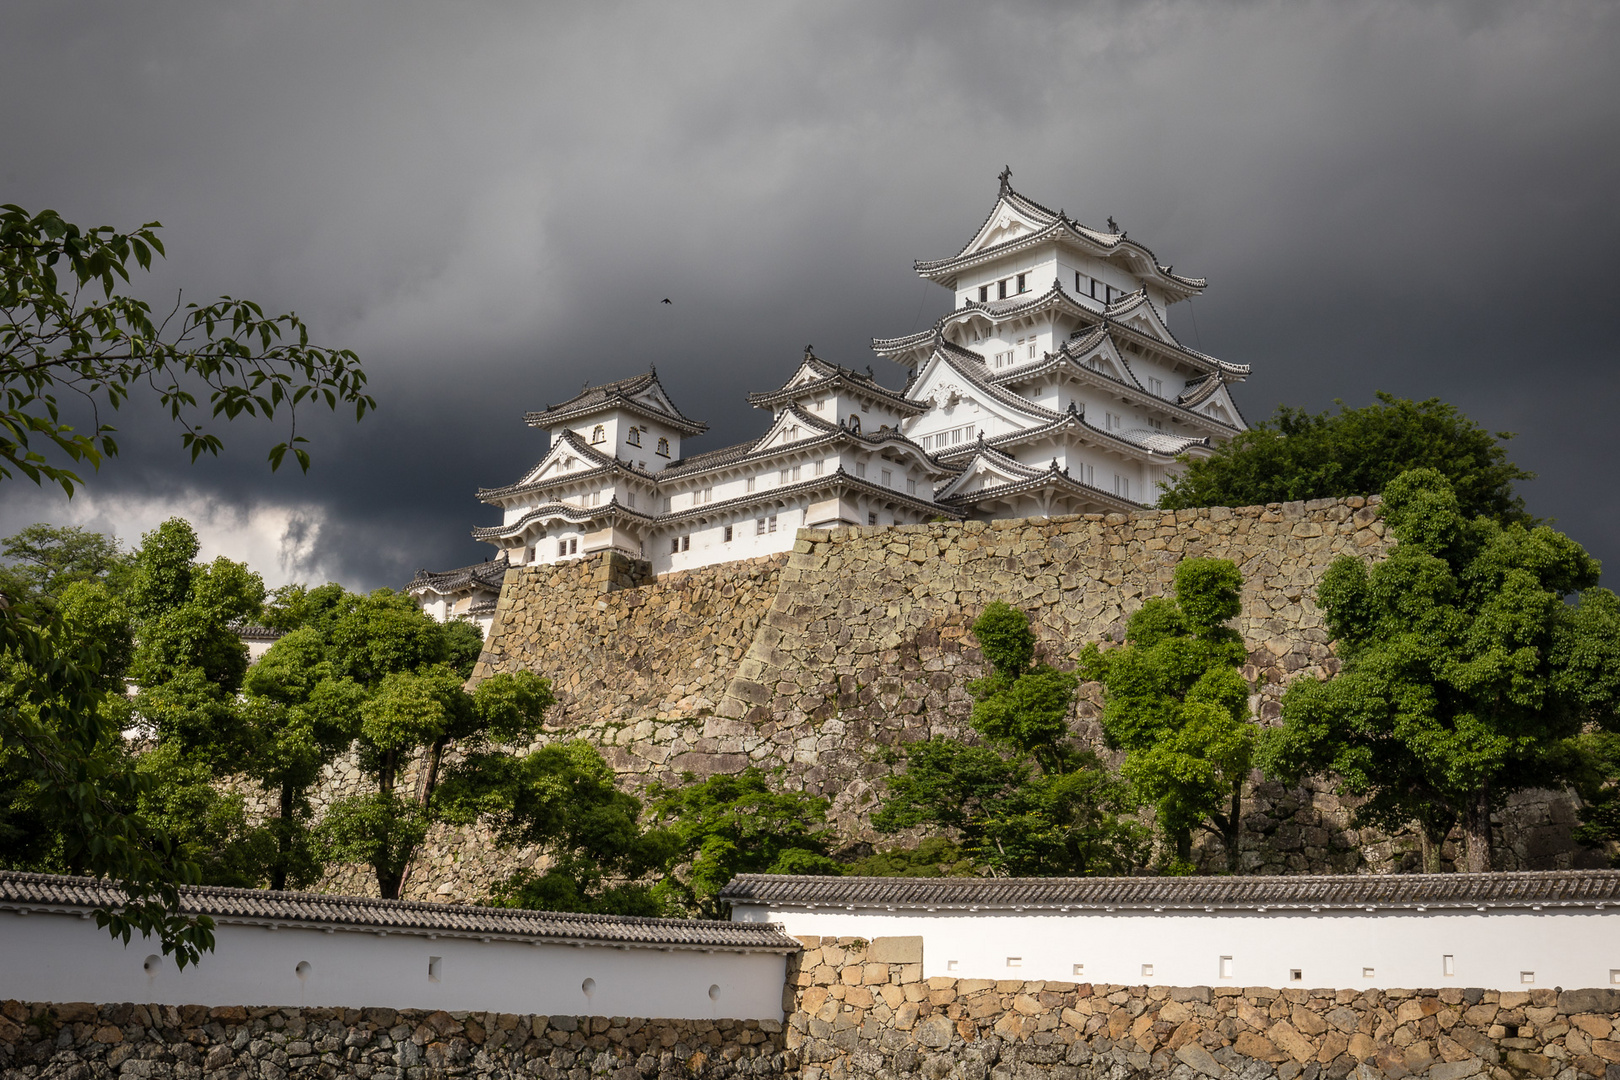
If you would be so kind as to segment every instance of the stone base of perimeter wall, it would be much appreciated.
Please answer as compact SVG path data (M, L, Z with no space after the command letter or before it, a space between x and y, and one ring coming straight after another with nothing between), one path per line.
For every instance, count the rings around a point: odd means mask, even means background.
M919 1077L928 1080L1123 1080L1136 1077L1327 1080L1411 1077L1415 1080L1620 1079L1620 991L1543 988L1514 992L1461 988L1365 991L1218 987L1182 988L922 977L920 938L810 938L789 971L787 1048L800 1065L800 1080Z
M263 1008L141 1005L43 1004L0 1001L0 1078L86 1080L110 1077L188 1080L328 1080L341 1076L370 1080L422 1080L449 1076L489 1080L518 1077L565 1080L611 1077L615 1080L716 1080L785 1077L794 1058L784 1053L782 1025L772 1021L676 1020L321 1008Z

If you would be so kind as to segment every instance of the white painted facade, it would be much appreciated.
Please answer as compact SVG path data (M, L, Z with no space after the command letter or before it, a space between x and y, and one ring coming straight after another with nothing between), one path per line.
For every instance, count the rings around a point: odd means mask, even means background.
M686 1019L781 1019L786 951L526 939L488 934L388 930L331 924L325 927L216 917L216 949L182 971L151 941L134 938L127 946L97 926L84 907L9 902L0 905L0 997L41 1002L77 1001L215 1005L380 1007Z
M885 388L875 378L826 363L810 352L779 391L749 395L772 418L760 439L721 450L689 454L683 444L707 429L679 412L653 373L586 388L576 398L525 417L549 435L550 449L518 482L478 493L501 512L500 524L474 530L514 565L565 561L612 549L649 562L655 574L788 551L798 529L903 524L943 517L1001 518L1131 510L1154 502L1181 454L1200 456L1246 428L1228 389L1249 371L1184 346L1168 329L1169 307L1203 291L1205 281L1176 274L1125 234L1087 228L1013 191L1004 172L994 209L968 244L953 258L916 264L917 273L953 292L954 309L924 333L873 341L875 352L909 370L905 389ZM423 592L418 600L437 617L442 604Z
M940 912L733 904L735 922L779 922L794 936L923 937L923 975L976 979L1029 979L1133 985L1306 987L1335 989L1473 987L1502 990L1620 986L1620 909L1605 907L1488 910L1219 911L1014 912L1010 911Z

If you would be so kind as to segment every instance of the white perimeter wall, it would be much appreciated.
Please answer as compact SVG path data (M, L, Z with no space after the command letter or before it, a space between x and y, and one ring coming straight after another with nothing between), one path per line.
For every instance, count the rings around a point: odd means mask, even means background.
M734 921L780 921L789 934L856 937L922 936L924 976L948 975L960 978L1025 979L1181 986L1218 985L1329 988L1437 988L1449 985L1503 990L1542 987L1584 988L1620 985L1620 912L1577 909L1477 913L1396 911L1321 913L950 913L806 910L735 905ZM1446 955L1452 956L1452 975L1444 972ZM1221 957L1232 958L1223 976Z
M780 1019L786 960L783 954L566 945L391 934L282 928L224 924L216 928L216 950L180 972L171 958L147 959L161 952L155 941L136 938L127 946L79 915L0 912L0 997L45 1002L71 1001L217 1005L382 1007L682 1019ZM437 981L430 979L430 961L437 956ZM588 978L595 981L588 994L582 986Z

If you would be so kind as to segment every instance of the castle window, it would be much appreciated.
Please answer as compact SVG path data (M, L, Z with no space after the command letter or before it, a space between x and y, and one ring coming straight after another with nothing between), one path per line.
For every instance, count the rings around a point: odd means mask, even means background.
M671 538L671 553L673 554L688 551L690 547L690 534L678 537Z
M979 287L978 294L978 298L979 302L984 303L988 301L989 297L989 285L983 285Z
M756 489L756 477L748 477L745 482L745 492L754 492Z
M851 414L849 421L849 428L852 433L859 434L861 430L861 424L859 414Z
M856 462L856 476L859 478L865 478L866 474L866 462Z
M594 444L604 443L606 440L605 425L597 424L592 431L591 442Z
M1120 474L1114 473L1114 494L1126 499L1130 499L1130 481L1128 477L1122 477Z
M1016 275L1016 292L1021 294L1028 291L1026 281L1026 274L1020 274Z
M892 487L892 472L888 469L882 469L880 472L882 486L887 487Z
M558 557L565 557L573 554L577 554L578 546L578 538L569 538L558 540Z
M756 519L756 536L760 536L765 535L767 521L764 517Z
M1077 294L1083 292L1085 287L1083 283L1084 278L1082 274L1077 271L1075 273L1075 290Z
M995 367L999 369L1003 367L1010 366L1014 361L1014 350L1005 350L996 353L994 359Z
M998 299L1005 299L1008 294L1009 279L1004 279L998 282Z
M666 457L670 457L670 452L669 439L660 436L657 443L656 453L660 456Z
M637 447L641 446L641 431L639 427L632 426L628 429L627 438L627 443Z
M1148 377L1148 387L1151 393L1156 396L1163 397L1163 383L1161 379L1153 377Z
M913 479L906 479L906 491L908 495L916 495L916 481Z
M1162 420L1149 417L1145 422L1148 427L1155 430L1163 430Z
M630 490L627 494L627 504L629 508L634 509L636 506L636 493Z
M1037 352L1037 339L1032 336L1027 340L1027 357L1031 359L1036 358Z
M777 529L777 515L773 514L768 517L767 522L767 533L775 533Z
M878 523L878 516L876 512L868 512L868 526L876 526Z
M724 527L723 534L723 542L728 543L732 542L733 538L733 526L728 525Z
M818 459L813 466L813 475L818 476L823 475L824 469L824 462Z

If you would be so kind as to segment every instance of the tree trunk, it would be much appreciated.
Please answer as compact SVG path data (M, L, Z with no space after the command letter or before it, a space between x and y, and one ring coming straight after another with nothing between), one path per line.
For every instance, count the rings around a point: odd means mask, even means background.
M1183 863L1190 864L1192 860L1192 837L1190 829L1180 829L1175 832L1174 837L1176 849L1176 858Z
M283 784L280 793L279 818L277 830L277 858L271 870L271 889L279 891L286 888L287 870L292 843L294 788L289 784Z
M1482 784L1475 793L1466 814L1464 825L1466 850L1466 871L1470 873L1489 872L1492 868L1491 805L1489 785Z
M1230 811L1221 824L1221 833L1226 854L1226 867L1229 874L1238 875L1241 871L1239 843L1241 832L1241 814L1243 781L1239 779L1233 784Z
M398 899L402 882L400 873L390 872L379 867L375 869L381 898L391 900Z
M426 807L436 784L443 754L450 740L448 736L441 736L430 746L427 761L424 766L417 796L417 801L421 806Z

